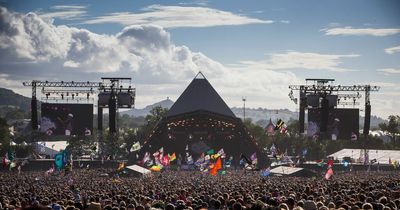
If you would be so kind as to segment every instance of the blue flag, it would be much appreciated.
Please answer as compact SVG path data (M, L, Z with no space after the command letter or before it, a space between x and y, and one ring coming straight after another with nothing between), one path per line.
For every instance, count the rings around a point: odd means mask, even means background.
M55 165L57 169L62 169L64 165L63 164L63 153L59 153L55 155Z
M67 163L68 159L68 155L66 151L64 151L55 155L55 165L57 169L61 169L64 168L64 167Z
M266 177L270 175L270 168L266 168L268 169L263 170L262 169L261 176Z

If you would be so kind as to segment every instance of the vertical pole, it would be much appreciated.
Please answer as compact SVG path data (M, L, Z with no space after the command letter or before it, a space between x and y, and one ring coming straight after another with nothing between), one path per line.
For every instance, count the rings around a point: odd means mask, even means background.
M304 90L304 86L300 86L299 97L299 133L304 133L305 114L306 102L306 95Z
M242 99L243 103L243 123L245 120L245 106L246 98L243 97Z
M38 128L37 109L37 105L36 90L36 81L32 81L32 91L31 108L31 125L33 130L36 131Z

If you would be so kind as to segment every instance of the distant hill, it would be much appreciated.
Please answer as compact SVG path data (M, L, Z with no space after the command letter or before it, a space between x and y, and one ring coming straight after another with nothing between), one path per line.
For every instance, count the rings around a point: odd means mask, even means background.
M30 111L31 99L29 98L16 93L11 90L3 88L0 88L0 106L2 106L13 107L18 108L24 111Z
M173 101L168 98L166 99L161 101L153 104L151 105L149 105L142 109L137 109L135 108L131 110L123 111L122 110L121 115L126 114L136 117L143 117L147 116L154 107L161 106L162 108L166 108L169 109L174 103Z

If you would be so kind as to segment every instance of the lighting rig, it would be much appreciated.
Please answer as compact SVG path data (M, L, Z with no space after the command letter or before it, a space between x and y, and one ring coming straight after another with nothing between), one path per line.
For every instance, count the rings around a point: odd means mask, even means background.
M79 94L85 95L85 100L89 100L89 98L94 96L95 90L97 90L101 83L97 82L78 82L70 81L72 82L56 81L58 82L50 81L42 81L35 80L31 81L23 82L23 85L32 87L32 91L31 108L32 112L31 117L32 130L38 130L37 107L37 88L41 88L41 92L46 97L40 98L43 100L52 100L56 101L71 100L83 100L82 98L78 98ZM47 90L51 87L52 89Z
M327 118L329 111L329 106L334 106L341 105L345 106L350 105L354 106L359 104L358 99L363 98L360 92L364 92L365 104L365 110L364 127L363 134L368 136L370 124L371 107L370 100L370 91L379 91L380 87L379 86L363 85L351 85L347 86L337 85L333 85L334 79L306 79L306 85L289 85L290 92L289 93L289 97L295 104L299 104L299 119L300 125L299 129L300 133L304 133L304 129L305 109L311 106L312 107L319 106L319 102L321 105L323 118ZM299 97L297 98L293 95L294 91L299 91ZM348 99L352 100L351 102L347 102ZM308 82L313 82L313 84L308 84ZM326 125L322 125L321 127L326 127ZM312 104L314 100L315 104Z
M49 101L87 101L87 102L98 94L98 131L103 129L102 121L103 117L103 108L109 108L110 122L109 120L110 133L116 133L116 112L118 108L132 108L134 104L135 93L135 89L130 86L131 78L101 78L103 82L92 82L88 81L84 82L77 82L73 81L69 82L59 81L40 81L36 80L23 82L23 85L32 87L32 93L31 108L32 112L31 117L33 131L38 129L37 102L37 88L41 88L41 92L43 96L40 100ZM129 86L127 87L123 87L128 80Z

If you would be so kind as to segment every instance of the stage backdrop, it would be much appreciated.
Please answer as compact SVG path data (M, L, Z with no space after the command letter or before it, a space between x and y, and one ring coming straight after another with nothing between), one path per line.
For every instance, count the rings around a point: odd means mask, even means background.
M329 136L332 140L341 139L350 140L350 139L354 140L358 139L359 131L359 109L335 109L329 112L327 131ZM308 124L307 135L311 137L317 137L320 135L321 117L321 109L315 108L308 108Z
M40 131L45 133L50 136L59 135L91 135L93 130L93 104L72 104L50 103L41 103L41 122Z

